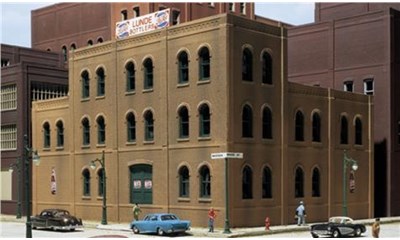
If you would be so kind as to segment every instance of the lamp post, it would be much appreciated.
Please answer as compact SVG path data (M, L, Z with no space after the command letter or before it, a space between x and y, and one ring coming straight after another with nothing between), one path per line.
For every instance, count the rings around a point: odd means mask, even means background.
M27 215L26 224L26 238L32 238L32 233L31 212L31 190L30 185L31 178L30 163L31 163L30 159L30 155L32 155L32 161L38 166L40 162L40 158L36 151L29 147L28 138L28 137L25 133L24 138L24 153L25 173L25 177L26 199L26 217Z
M20 219L22 215L21 212L21 194L22 196L21 189L22 191L21 184L21 159L19 156L16 163L11 164L9 168L9 172L12 173L16 168L17 172L18 187L17 196L17 201L16 218L19 219Z
M103 170L102 170L103 188L103 200L102 213L102 217L101 224L103 225L107 225L107 214L106 195L106 178L105 159L105 154L104 150L103 150L101 159L96 159L91 161L90 166L93 169L97 168L95 162L99 162Z
M346 150L344 150L343 163L343 208L342 210L343 216L347 216L347 185L346 181L347 177L347 165L349 164L352 170L356 171L358 168L358 166L357 161L351 158L347 157Z

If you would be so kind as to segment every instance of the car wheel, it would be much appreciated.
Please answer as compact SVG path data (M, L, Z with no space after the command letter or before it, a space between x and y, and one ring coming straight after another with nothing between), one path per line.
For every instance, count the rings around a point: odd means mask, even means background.
M139 233L139 229L135 226L134 227L133 225L132 230L134 234L138 234Z
M313 238L318 238L320 237L316 234L313 233L311 234Z
M164 236L164 232L162 228L158 228L157 231L158 235L162 236L163 234Z
M335 229L333 232L332 236L335 238L339 238L341 234L340 233L338 229Z
M362 232L360 228L356 228L355 231L355 236L359 237L360 235L361 237Z

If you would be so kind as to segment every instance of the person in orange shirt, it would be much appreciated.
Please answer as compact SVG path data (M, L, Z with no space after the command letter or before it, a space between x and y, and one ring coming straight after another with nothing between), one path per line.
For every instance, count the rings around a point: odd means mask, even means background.
M372 226L372 236L375 238L379 238L380 228L380 218L376 218L375 221Z
M214 232L214 221L216 217L216 214L213 208L210 208L209 213L208 211L208 216L209 222L208 220L209 228L209 232Z

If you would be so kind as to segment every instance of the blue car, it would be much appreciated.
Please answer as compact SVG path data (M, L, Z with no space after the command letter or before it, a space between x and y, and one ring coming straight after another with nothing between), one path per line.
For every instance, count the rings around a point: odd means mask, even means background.
M184 232L190 229L191 222L186 220L180 220L176 215L168 213L157 213L155 214L149 214L145 216L143 220L137 221L132 221L130 225L130 229L136 234L141 233L156 233L159 235L169 234L180 233Z

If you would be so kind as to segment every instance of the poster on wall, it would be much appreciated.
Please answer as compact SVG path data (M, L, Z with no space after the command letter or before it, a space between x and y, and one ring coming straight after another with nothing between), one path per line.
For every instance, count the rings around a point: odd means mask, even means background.
M152 180L145 180L145 183L144 184L146 189L151 189L152 187Z
M140 189L141 187L141 180L134 180L133 183L134 189Z
M56 180L56 172L54 166L51 171L51 182L50 186L51 190L51 194L55 195L57 191Z

